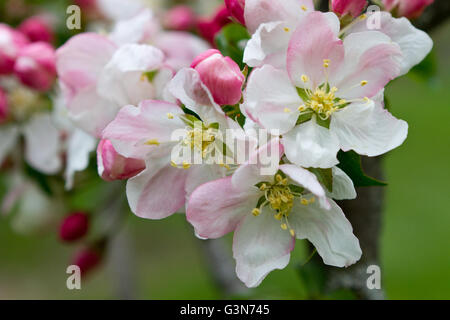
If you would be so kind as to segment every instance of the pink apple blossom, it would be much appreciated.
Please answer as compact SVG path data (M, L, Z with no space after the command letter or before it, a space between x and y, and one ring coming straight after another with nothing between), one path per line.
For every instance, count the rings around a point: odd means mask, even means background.
M39 91L47 91L52 87L56 77L56 56L54 48L46 42L37 42L30 44L20 50L19 55L15 63L14 70L15 74L20 80L24 84Z
M85 236L88 231L89 225L89 218L87 213L81 212L75 212L65 217L60 226L59 232L59 236L62 241L68 242L72 242L80 239Z
M15 30L6 24L0 23L0 75L11 74L14 70L14 65L20 50L29 43L28 39L22 33Z
M341 16L349 15L353 17L356 17L360 15L367 4L367 0L332 0L331 2L333 11Z
M125 180L131 178L135 176L145 169L145 163L143 160L130 158L126 158L117 153L110 141L104 139L100 141L97 150L97 160L99 175L102 178L107 181L121 180Z
M245 78L237 64L230 57L224 57L218 50L212 49L202 54L195 59L191 66L193 68L198 72L202 81L210 91L214 98L215 102L221 105L235 105L240 101L242 94L242 88Z
M261 175L261 162L257 161L240 166L233 175L201 185L192 193L187 206L187 219L194 227L197 235L202 238L219 238L234 230L233 254L237 264L236 271L239 278L249 287L256 287L273 269L283 269L289 263L290 253L294 248L295 239L307 239L314 245L326 264L339 267L349 266L359 260L361 253L358 239L353 235L352 228L342 211L330 197L341 199L350 199L356 196L352 181L338 168L333 168L335 195L329 194L324 190L314 174L307 170L291 164L283 164L276 167L273 175ZM279 142L277 137L263 147L258 152L270 152ZM283 153L283 149L280 145L280 157ZM260 159L257 153L256 159Z
M218 8L213 18L203 18L198 20L197 27L199 32L201 36L211 44L214 45L215 41L215 37L220 30L227 24L231 23L231 21L228 10L225 6L221 6L223 7Z
M420 16L427 6L431 5L435 0L382 0L385 7L385 10L390 11L394 11L397 16L404 17L411 19L417 18Z
M28 37L31 42L46 42L50 43L53 41L54 37L53 31L48 21L43 17L38 16L34 16L29 18L24 21L19 25L18 30Z
M377 31L352 33L342 41L338 36L340 24L338 18L333 14L315 12L309 14L298 26L291 38L287 55L287 72L267 65L253 71L248 81L242 108L248 117L262 127L268 129L278 129L283 136L282 142L286 150L286 157L295 164L305 167L330 168L338 163L336 156L339 150L354 150L361 155L376 156L385 153L401 145L407 136L408 127L406 123L395 118L383 107L383 90L385 85L400 74L401 70L400 60L402 56L400 47L386 35Z

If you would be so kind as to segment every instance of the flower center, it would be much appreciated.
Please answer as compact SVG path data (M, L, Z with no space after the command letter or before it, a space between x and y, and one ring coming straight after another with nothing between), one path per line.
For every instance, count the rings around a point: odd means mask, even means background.
M203 128L196 127L192 128L188 128L188 131L186 137L183 142L185 145L190 146L192 150L200 150L202 158L206 158L214 149L214 143L216 138L217 130L212 128Z
M290 228L288 219L294 205L295 198L299 198L303 205L307 205L314 202L315 198L306 199L303 194L305 190L299 186L288 184L288 179L280 174L275 174L275 178L273 182L262 182L256 185L260 190L264 192L264 195L259 199L257 207L252 210L253 215L257 216L260 214L264 207L269 206L277 213L273 217L281 222L281 228L284 230L289 230L293 237L295 234L294 229Z

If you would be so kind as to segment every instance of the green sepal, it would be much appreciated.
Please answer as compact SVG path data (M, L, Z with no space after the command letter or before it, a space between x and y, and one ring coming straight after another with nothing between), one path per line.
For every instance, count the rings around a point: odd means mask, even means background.
M368 176L364 172L362 166L361 159L360 155L353 151L346 152L340 151L337 157L339 161L338 167L344 171L351 179L356 187L382 186L386 186L387 183Z
M314 174L322 185L326 187L329 192L333 192L333 179L332 168L325 169L317 168L308 168L308 170Z

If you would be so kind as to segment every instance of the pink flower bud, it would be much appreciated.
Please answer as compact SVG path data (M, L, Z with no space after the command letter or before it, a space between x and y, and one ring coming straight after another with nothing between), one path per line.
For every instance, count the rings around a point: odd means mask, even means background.
M168 11L164 19L164 23L166 28L179 31L187 31L193 28L196 22L196 18L195 14L191 8L183 5L179 5Z
M8 117L9 111L8 107L8 103L6 94L2 88L0 88L0 124L4 122L5 122Z
M227 7L229 14L234 18L240 23L245 26L245 18L244 14L245 4L245 0L225 0L225 3Z
M191 67L198 71L199 74L202 81L210 91L216 103L220 105L234 105L240 102L242 94L242 88L245 78L239 67L231 58L223 56L218 50L210 49L196 58L192 64Z
M0 75L5 74L11 74L14 70L14 65L17 58L20 50L29 42L25 35L17 31L5 24L0 23Z
M432 4L435 0L382 0L385 7L385 10L389 11L393 11L397 16L402 16L406 17L410 19L418 18L423 12L426 7Z
M89 220L87 214L80 212L76 212L78 213L73 213L66 217L61 224L59 234L61 240L67 242L72 242L80 239L87 233L89 225Z
M54 38L53 32L51 28L49 23L43 18L38 16L34 16L29 18L22 23L17 29L26 35L31 42L39 42L39 41L51 43Z
M360 15L364 9L367 4L367 0L332 0L332 9L333 11L341 16L349 15L353 17L356 17Z
M73 265L77 265L80 269L82 275L84 275L95 268L100 264L102 257L102 255L100 251L93 248L85 248L76 254L72 262Z
M202 37L208 41L214 46L214 39L217 33L227 24L231 23L230 16L227 8L224 6L217 9L216 13L212 19L200 19L197 24L198 31Z
M97 150L97 160L99 175L106 181L123 180L131 178L135 176L145 169L145 163L143 160L130 158L126 158L121 155L117 153L112 144L109 140L104 139L100 141Z
M56 56L55 51L52 46L44 42L36 42L26 46L26 47L21 50L15 64L14 69L16 76L20 79L22 83L34 89L41 91L46 91L51 88L56 77Z

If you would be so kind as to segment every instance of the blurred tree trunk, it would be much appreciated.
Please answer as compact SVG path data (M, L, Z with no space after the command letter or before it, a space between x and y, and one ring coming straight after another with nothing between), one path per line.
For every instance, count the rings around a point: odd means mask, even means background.
M353 266L343 269L325 266L326 278L325 286L327 291L332 291L340 289L349 289L360 299L368 299L372 300L381 299L385 297L383 290L372 290L368 289L366 283L369 276L367 273L367 266L374 265L380 266L380 262L379 258L380 248L379 244L381 232L385 195L385 188L381 187L372 187L368 188L357 188L358 196L357 200L343 201L339 203L353 227L355 235L359 238L363 254L361 260ZM436 0L414 24L421 29L429 32L445 22L450 16L450 0ZM364 170L370 176L383 180L383 157L371 158L364 157L362 160ZM323 11L328 11L328 0L319 0L317 8Z

